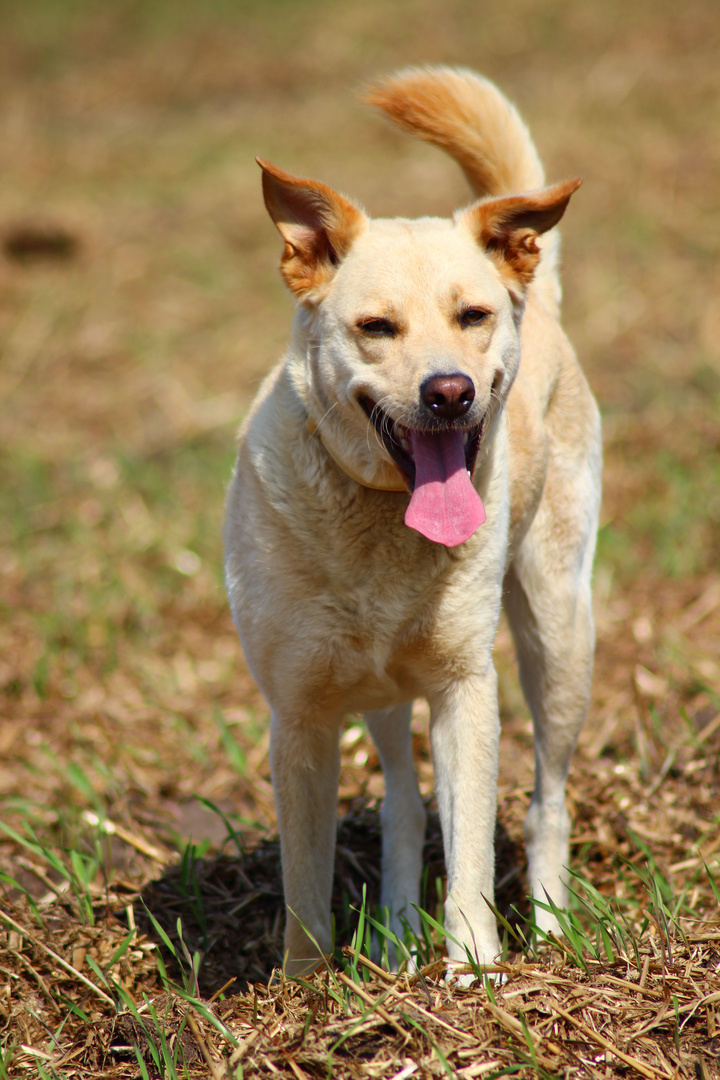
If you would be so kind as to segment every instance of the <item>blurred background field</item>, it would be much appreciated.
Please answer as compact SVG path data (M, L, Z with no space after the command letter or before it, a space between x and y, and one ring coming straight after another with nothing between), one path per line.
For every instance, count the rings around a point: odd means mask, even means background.
M86 851L88 888L142 889L193 842L212 855L227 836L223 819L195 797L211 800L251 839L275 828L267 756L267 711L242 662L223 592L221 522L236 428L263 375L281 354L293 310L276 270L281 244L263 208L255 153L346 192L376 215L447 214L470 198L459 170L441 154L392 130L353 96L365 81L410 62L469 65L496 80L528 120L551 181L581 174L585 181L563 223L565 324L603 409L606 452L605 497L596 573L598 651L593 706L571 776L576 856L598 888L618 891L617 860L651 854L670 888L686 893L698 918L717 902L698 874L720 849L720 286L718 182L720 171L720 11L715 0L605 0L397 0L393 3L316 0L111 0L0 0L0 822L22 836L29 824L52 850ZM501 822L518 844L532 777L531 727L516 684L509 634L501 627L496 657L502 686ZM355 721L344 738L341 808L383 792L374 752ZM37 899L58 886L59 876L6 830L0 834L0 868ZM416 724L421 783L428 795L433 783L422 710ZM118 827L98 857L97 818Z

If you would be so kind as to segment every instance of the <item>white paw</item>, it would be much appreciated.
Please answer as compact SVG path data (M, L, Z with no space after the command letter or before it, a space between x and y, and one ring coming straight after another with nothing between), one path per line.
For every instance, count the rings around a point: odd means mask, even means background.
M496 969L491 965L480 965L480 975L472 965L466 962L446 959L445 981L452 986L462 988L468 988L474 985L481 988L485 978L497 986L507 980L507 975L502 971Z

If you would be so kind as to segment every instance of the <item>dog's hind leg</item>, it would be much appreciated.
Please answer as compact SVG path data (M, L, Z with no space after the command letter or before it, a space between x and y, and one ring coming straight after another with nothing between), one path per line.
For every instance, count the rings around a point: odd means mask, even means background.
M285 720L273 712L271 720L270 761L280 836L283 879L286 908L285 951L285 972L293 977L311 971L331 949L331 925L330 912L337 817L337 799L340 765L339 740L339 721Z
M398 707L365 713L365 718L379 755L385 782L385 795L381 810L382 832L382 871L381 906L390 913L390 929L403 941L405 921L418 936L420 931L419 917L414 905L418 904L426 819L426 812L419 791L413 758L411 724L412 702ZM397 959L390 954L391 961Z
M563 491L553 490L560 470L549 472L543 502L506 575L504 602L516 645L522 687L532 715L535 735L535 784L525 824L529 882L533 898L547 903L547 894L558 907L567 907L570 821L565 804L565 788L571 755L588 709L593 663L594 637L591 590L591 577L600 490L594 462L569 485L567 474L563 478ZM534 913L540 929L558 931L557 919L538 905Z

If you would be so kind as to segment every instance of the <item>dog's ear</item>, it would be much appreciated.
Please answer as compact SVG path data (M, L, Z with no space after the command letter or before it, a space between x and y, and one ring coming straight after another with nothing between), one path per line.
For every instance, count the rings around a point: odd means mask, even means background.
M503 275L508 276L523 287L527 286L532 278L540 258L540 249L536 242L536 237L554 227L561 219L572 195L582 183L582 179L573 179L530 193L483 200L465 212L465 220L481 245L498 266Z
M364 228L367 220L362 211L348 200L325 185L315 181L299 179L261 159L256 158L263 172L263 191L266 208L285 242L280 269L287 285L301 299L311 300L319 288L330 281L338 265L348 252L353 241Z

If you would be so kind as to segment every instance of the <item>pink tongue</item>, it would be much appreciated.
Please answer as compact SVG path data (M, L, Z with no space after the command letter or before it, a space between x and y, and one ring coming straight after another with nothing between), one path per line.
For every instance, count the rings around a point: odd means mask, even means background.
M466 467L462 432L426 433L410 430L408 434L416 468L415 487L404 519L406 524L431 540L449 547L457 546L467 540L486 519L484 506L472 484Z

